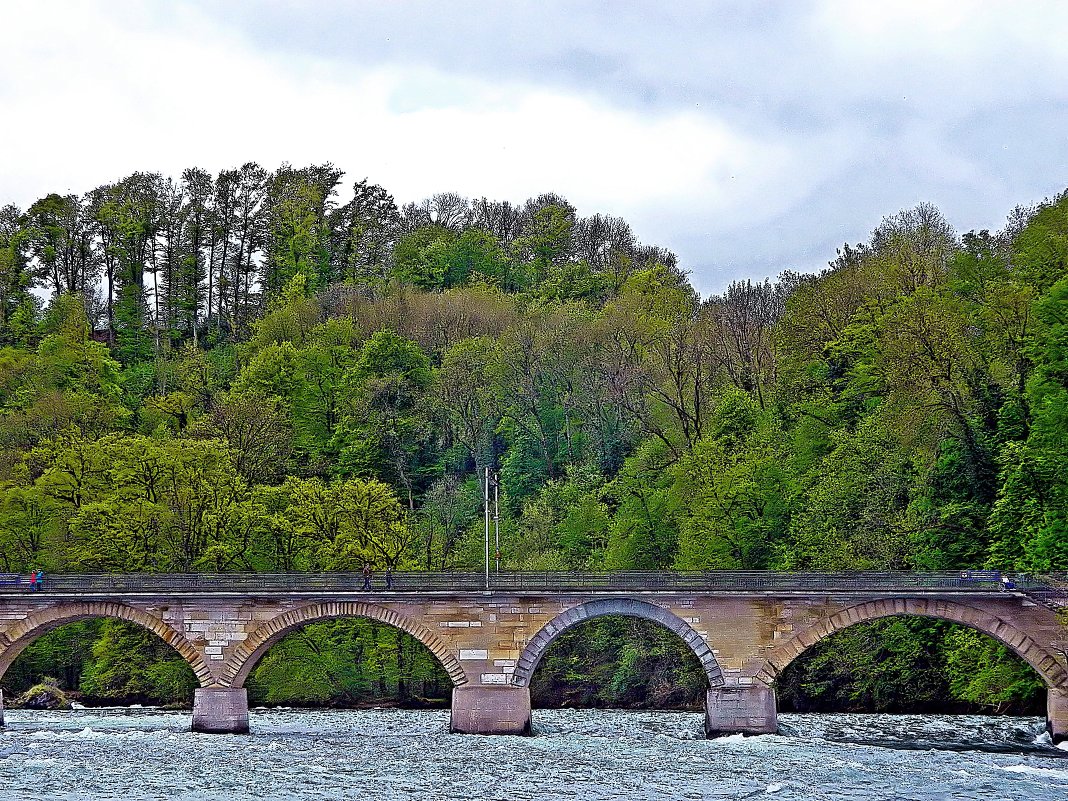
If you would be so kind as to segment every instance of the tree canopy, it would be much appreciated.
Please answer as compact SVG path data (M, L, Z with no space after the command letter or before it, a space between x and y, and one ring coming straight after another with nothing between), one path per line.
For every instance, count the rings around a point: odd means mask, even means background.
M339 195L340 171L329 164L269 170L252 163L216 174L189 168L178 179L140 172L80 195L49 194L26 209L0 208L0 570L348 570L363 564L431 570L478 567L480 556L480 476L486 467L500 474L502 562L508 569L947 569L985 567L1032 572L1068 570L1068 193L1013 212L1004 230L957 233L930 203L889 215L865 242L843 245L823 272L732 284L723 294L700 299L670 251L641 243L625 221L601 214L584 217L553 193L515 204L444 193L400 208L384 188L361 181ZM969 637L904 624L885 631L898 646L936 641L954 697L977 703L1025 692L1000 669L970 675ZM859 664L864 650L855 639L840 649ZM314 635L343 641L334 628Z

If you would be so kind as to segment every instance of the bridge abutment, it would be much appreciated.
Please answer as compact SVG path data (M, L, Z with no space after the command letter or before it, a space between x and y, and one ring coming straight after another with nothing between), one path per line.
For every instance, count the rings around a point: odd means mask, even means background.
M249 719L247 693L246 688L195 688L192 724L192 731L206 733L230 733L241 734L249 732Z
M710 738L733 734L745 734L750 735L776 733L778 729L775 692L772 687L759 683L754 685L711 688L706 692L705 735Z
M1068 689L1049 687L1047 698L1047 728L1054 743L1068 741Z
M531 733L531 709L529 687L472 685L462 685L453 688L450 727L450 732L465 734L484 734L527 735Z

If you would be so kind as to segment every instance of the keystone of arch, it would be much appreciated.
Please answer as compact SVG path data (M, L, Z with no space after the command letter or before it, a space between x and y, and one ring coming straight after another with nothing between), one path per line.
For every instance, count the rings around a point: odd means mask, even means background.
M844 608L820 620L797 633L794 637L771 650L757 678L768 684L773 683L778 674L808 649L832 634L858 623L899 615L908 615L940 619L966 626L987 635L1003 644L1031 666L1050 687L1068 687L1068 672L1055 656L1027 634L1007 621L982 609L944 599L899 598L870 601Z
M658 623L680 637L699 660L707 676L710 688L724 685L722 672L712 651L704 639L687 623L669 610L641 600L621 598L595 600L580 604L561 613L543 626L530 640L517 661L511 682L514 686L527 687L535 669L553 641L565 631L592 618L614 615L640 618Z
M118 619L133 623L155 634L179 653L193 670L202 687L212 686L217 682L203 656L183 635L160 619L142 610L119 603L109 602L77 602L57 605L40 610L15 623L0 636L0 678L4 674L18 655L36 639L49 631L71 622L96 618Z
M221 672L221 686L241 688L258 661L271 646L293 630L313 622L348 617L356 617L384 623L408 633L425 646L438 660L456 686L464 685L468 680L461 664L443 639L429 629L395 611L360 602L332 602L305 605L279 615L264 622L233 650Z

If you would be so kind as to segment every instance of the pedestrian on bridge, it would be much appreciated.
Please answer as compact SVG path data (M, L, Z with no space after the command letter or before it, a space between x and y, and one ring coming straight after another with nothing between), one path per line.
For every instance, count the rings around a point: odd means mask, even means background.
M41 591L43 587L43 570L38 569L34 575L34 587L37 592Z
M392 566L387 566L385 573L385 588L389 590L393 589L394 584L393 577Z
M372 589L371 584L372 569L369 562L365 562L362 572L363 578L363 590L368 591Z

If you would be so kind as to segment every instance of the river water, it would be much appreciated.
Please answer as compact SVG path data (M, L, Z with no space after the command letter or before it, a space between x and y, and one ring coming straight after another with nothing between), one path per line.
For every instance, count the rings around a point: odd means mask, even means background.
M7 726L0 735L0 799L124 799L158 799L248 801L255 799L441 799L521 801L539 799L777 799L958 799L1066 801L1068 797L1068 751L1052 747L1039 718L858 715L781 715L781 735L703 740L700 715L690 713L535 710L535 737L482 737L447 735L448 712L379 710L357 711L253 710L249 737L188 733L189 713L134 709L100 709L69 712L7 711Z

